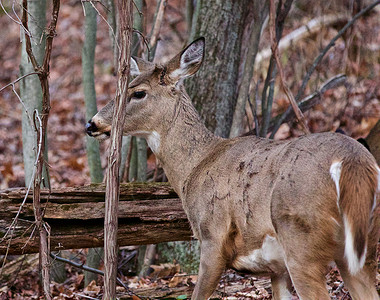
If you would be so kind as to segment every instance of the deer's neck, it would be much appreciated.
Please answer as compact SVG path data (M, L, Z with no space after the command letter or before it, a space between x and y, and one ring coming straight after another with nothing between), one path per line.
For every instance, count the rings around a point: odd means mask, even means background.
M178 100L176 107L173 113L174 116L169 118L162 127L160 132L154 133L157 136L152 140L156 142L155 149L152 149L162 164L169 181L176 192L180 195L185 181L192 171L215 147L218 142L223 139L216 136L205 127L198 114L186 93L182 98ZM148 144L152 143L148 137Z

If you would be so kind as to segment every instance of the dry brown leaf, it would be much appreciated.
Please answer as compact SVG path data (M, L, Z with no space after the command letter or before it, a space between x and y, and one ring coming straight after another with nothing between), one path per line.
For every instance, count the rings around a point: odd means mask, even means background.
M179 272L180 270L180 266L179 264L175 264L167 263L168 264L152 265L149 267L153 269L153 272L148 276L153 277L163 277L172 276Z
M85 288L83 292L86 293L96 294L100 292L101 288L101 287L97 285L95 280L93 280L93 282L92 280L86 288Z

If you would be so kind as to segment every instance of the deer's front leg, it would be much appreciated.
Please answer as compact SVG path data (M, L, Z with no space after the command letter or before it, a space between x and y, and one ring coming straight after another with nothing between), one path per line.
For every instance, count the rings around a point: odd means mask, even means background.
M200 264L197 282L191 300L204 300L210 297L217 286L219 282L221 275L225 268L226 264L225 260L222 256L222 250L220 249L220 245L211 241L201 241L201 251Z

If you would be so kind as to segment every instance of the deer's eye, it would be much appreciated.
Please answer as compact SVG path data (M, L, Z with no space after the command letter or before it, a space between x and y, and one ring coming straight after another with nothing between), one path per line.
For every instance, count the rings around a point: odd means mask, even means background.
M132 94L132 98L138 99L142 99L146 96L146 92L144 91L137 91Z

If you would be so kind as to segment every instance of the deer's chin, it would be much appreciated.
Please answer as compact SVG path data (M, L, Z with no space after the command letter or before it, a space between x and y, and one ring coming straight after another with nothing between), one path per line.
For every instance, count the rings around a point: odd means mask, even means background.
M100 142L106 140L110 138L110 132L105 132L99 133L101 132L95 132L97 133L93 133L92 136Z

